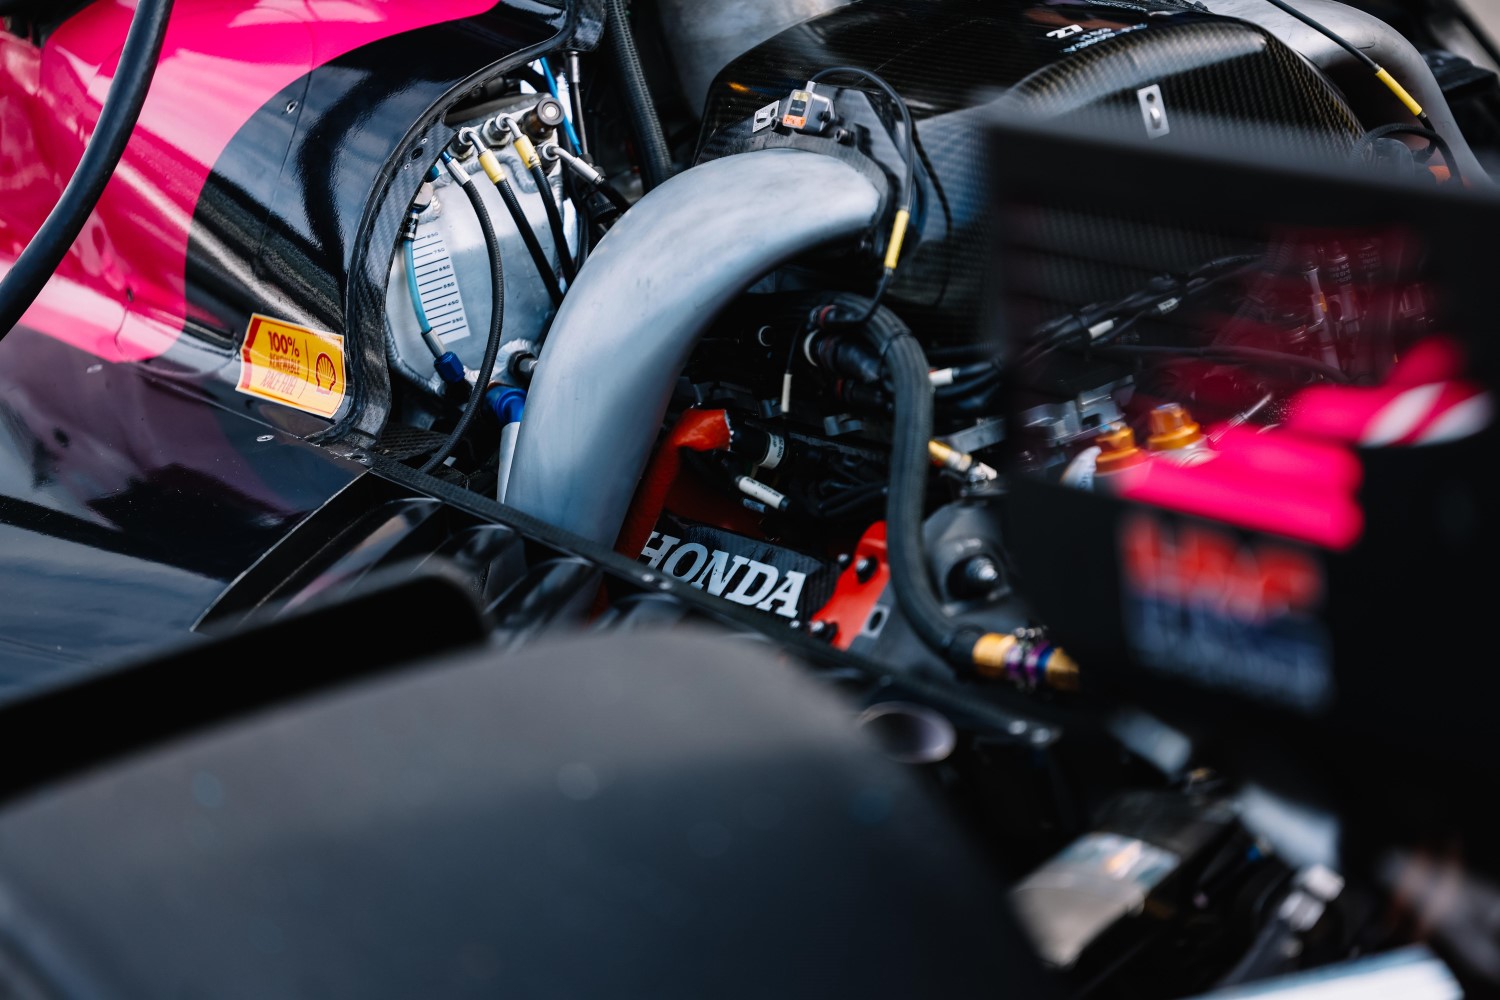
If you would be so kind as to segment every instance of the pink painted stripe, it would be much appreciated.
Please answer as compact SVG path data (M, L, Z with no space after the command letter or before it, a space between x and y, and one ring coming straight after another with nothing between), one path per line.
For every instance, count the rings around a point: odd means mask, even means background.
M355 49L391 35L482 13L496 6L494 0L193 0L176 5L153 88L120 168L70 254L23 323L111 361L138 360L160 354L174 343L186 318L185 275L190 220L214 164L235 134L271 97L308 72ZM25 41L0 32L0 271L7 270L56 200L81 155L106 96L135 4L132 0L100 0L63 25L40 51ZM100 298L117 304L113 310L98 307Z

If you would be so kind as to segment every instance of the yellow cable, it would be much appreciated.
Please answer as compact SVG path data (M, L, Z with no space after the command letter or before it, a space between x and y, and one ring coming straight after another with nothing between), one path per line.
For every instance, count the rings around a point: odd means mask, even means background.
M1414 117L1421 118L1424 113L1423 108L1401 84L1384 68L1377 66L1376 71L1376 77L1404 104Z
M910 219L910 212L903 208L896 213L884 263L886 271L896 271Z

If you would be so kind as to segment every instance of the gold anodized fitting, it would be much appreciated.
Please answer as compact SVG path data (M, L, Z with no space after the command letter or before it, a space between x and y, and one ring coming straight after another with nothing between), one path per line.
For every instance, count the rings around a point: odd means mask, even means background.
M1020 641L1014 634L1004 633L985 633L976 643L971 654L976 670L980 675L993 678L1004 678L1007 658Z
M1079 687L1079 668L1077 662L1060 647L1055 647L1047 661L1043 683L1052 688L1064 691L1077 691Z
M1100 474L1108 474L1140 464L1146 457L1143 451L1138 447L1133 430L1122 421L1110 425L1095 436L1094 443L1102 450L1096 461L1096 471Z
M1149 434L1146 445L1153 451L1163 451L1181 449L1202 440L1203 436L1200 426L1180 404L1169 403L1154 408L1149 414Z

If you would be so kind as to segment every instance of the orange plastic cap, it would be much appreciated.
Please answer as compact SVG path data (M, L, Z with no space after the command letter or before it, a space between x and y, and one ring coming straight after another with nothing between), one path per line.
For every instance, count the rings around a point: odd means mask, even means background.
M1199 425L1180 404L1170 403L1155 407L1149 414L1150 433L1147 442L1148 448L1154 451L1164 451L1184 448L1203 439L1203 434Z
M1138 447L1133 430L1125 423L1114 423L1107 427L1094 438L1095 444L1102 449L1096 463L1096 472L1100 474L1109 474L1138 464L1146 459L1144 452Z

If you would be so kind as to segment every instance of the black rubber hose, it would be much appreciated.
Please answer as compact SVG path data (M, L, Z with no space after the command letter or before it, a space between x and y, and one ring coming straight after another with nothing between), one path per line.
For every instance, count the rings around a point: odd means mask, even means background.
M1378 127L1366 133L1356 145L1355 156L1361 159L1373 146L1380 139L1402 134L1415 136L1429 142L1439 152L1448 168L1452 181L1462 184L1463 178L1460 169L1449 145L1440 134L1427 128L1400 123L1395 123Z
M503 180L494 184L524 242L528 251L554 305L561 304L563 295L555 274L535 231L509 182Z
M570 50L566 55L566 73L569 84L569 95L574 129L578 138L578 155L589 158L589 142L585 111L581 69L578 51Z
M98 121L77 168L53 210L0 284L0 338L9 333L40 293L78 237L118 165L136 125L156 71L174 0L140 0L132 19L118 66Z
M590 234L592 223L592 217L587 189L574 174L564 169L562 176L565 202L572 201L577 215L578 246L574 260L575 274L583 267L590 251Z
M598 189L610 203L620 214L624 214L631 206L628 200L607 181L599 185Z
M929 448L933 424L933 394L926 355L908 327L890 309L876 307L863 327L863 334L880 357L894 397L889 490L886 507L887 545L891 584L896 602L913 631L922 642L949 662L966 669L972 666L974 646L983 633L979 628L952 622L932 586L923 549L923 524L930 467ZM839 295L832 301L839 313L859 315L869 308L870 300L854 295Z
M489 377L495 364L502 338L504 307L504 280L499 240L481 194L471 180L461 184L473 208L485 238L492 281L492 306L488 337L476 384L471 389L470 396L458 421L446 441L420 468L421 473L431 473L445 461L463 438L482 404L485 394L484 380Z
M672 174L671 156L654 102L650 92L629 21L627 0L607 0L607 38L616 62L640 159L641 176L644 189L648 191L667 180Z
M538 187L538 193L543 203L549 227L563 273L570 286L576 274L574 263L567 241L562 218L554 193L544 168L539 163L531 166L530 172Z

